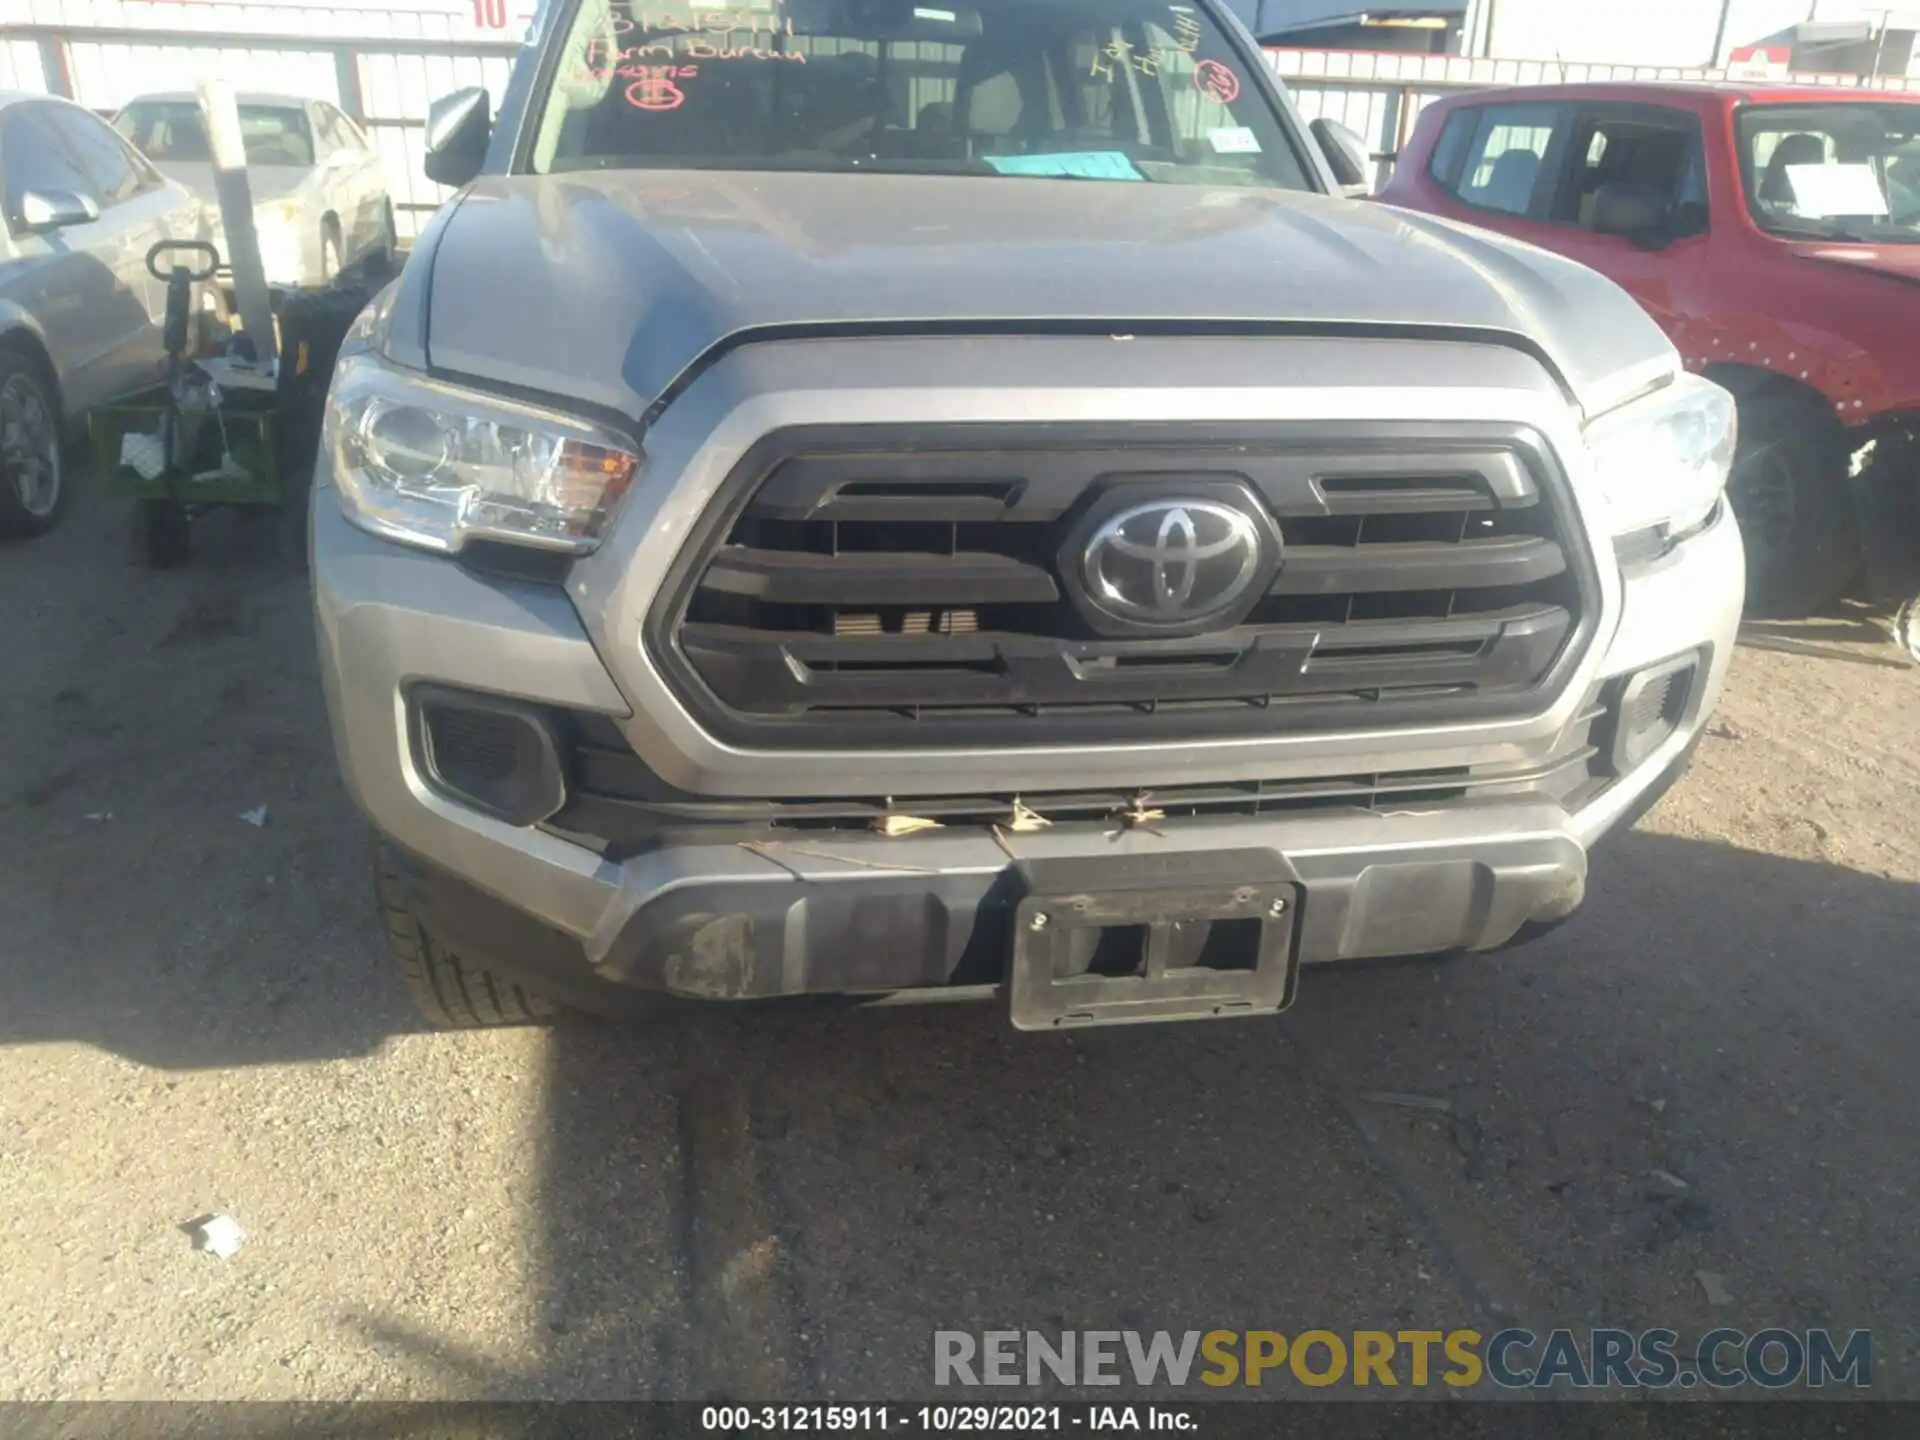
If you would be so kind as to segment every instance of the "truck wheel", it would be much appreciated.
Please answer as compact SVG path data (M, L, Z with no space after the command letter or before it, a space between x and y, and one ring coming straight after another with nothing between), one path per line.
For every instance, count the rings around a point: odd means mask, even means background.
M376 852L376 882L391 952L421 1015L434 1026L447 1029L481 1029L550 1023L561 1016L561 1006L449 951L428 935L409 907L406 887L394 857L383 847Z
M1916 664L1920 666L1920 596L1908 601L1899 611L1895 620L1895 638Z
M1746 548L1748 608L1758 614L1798 618L1818 610L1835 600L1859 571L1860 549L1848 480L1845 434L1823 404L1813 398L1777 391L1749 396L1740 405L1741 436L1727 490Z
M36 359L13 346L0 346L0 538L36 538L56 526L65 508L64 460L59 413L52 388Z

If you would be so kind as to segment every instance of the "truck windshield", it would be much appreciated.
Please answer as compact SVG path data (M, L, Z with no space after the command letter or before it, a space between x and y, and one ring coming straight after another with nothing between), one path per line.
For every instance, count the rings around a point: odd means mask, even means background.
M722 9L667 0L581 0L544 71L527 167L535 173L648 167L901 173L1314 188L1275 108L1205 8L1156 0L759 0Z
M1741 163L1750 212L1763 229L1785 236L1882 244L1920 242L1920 103L1842 101L1747 108L1740 113L1738 124Z

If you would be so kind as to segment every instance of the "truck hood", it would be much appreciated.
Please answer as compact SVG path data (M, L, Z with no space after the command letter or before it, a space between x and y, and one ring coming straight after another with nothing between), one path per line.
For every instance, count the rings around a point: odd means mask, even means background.
M638 417L711 349L751 331L886 328L1286 325L1475 332L1540 353L1590 415L1611 407L1676 368L1671 345L1626 293L1590 270L1516 241L1378 204L1267 190L995 178L658 171L483 178L445 218L429 246L424 335L408 338L435 370L572 398Z

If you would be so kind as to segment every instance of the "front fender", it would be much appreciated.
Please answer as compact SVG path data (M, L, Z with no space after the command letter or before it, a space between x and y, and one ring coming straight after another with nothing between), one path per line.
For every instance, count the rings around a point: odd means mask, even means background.
M1753 296L1742 296L1738 305L1713 305L1677 324L1675 340L1691 368L1712 373L1747 373L1784 378L1819 394L1847 428L1857 427L1888 413L1914 409L1920 402L1920 350L1911 339L1920 328L1920 287L1886 277L1795 261L1793 273L1773 278L1796 282L1771 289L1765 310L1755 309Z
M54 361L43 329L33 314L13 300L0 295L0 343L21 343L34 351L45 364L54 381L56 396L62 408L63 421L70 427L77 419L67 408L65 380Z
M11 337L20 332L28 333L44 352L46 346L44 331L32 313L10 298L0 293L0 337Z

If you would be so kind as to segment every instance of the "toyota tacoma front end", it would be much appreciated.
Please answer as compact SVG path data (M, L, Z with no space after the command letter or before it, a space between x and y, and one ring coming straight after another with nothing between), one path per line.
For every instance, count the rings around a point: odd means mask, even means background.
M1721 687L1742 605L1742 546L1722 495L1735 438L1732 399L1695 376L1627 296L1581 266L1444 222L1341 200L1253 46L1208 4L995 0L955 7L790 2L751 12L612 12L588 2L549 12L495 122L471 94L435 110L439 177L465 182L342 353L313 502L313 572L324 680L344 775L381 838L381 883L397 954L432 1017L457 1024L528 1020L562 1007L619 1012L651 994L734 1001L826 992L886 1001L1001 995L1023 1029L1263 1013L1289 1004L1304 965L1501 947L1575 911L1594 842L1650 805L1682 769Z

